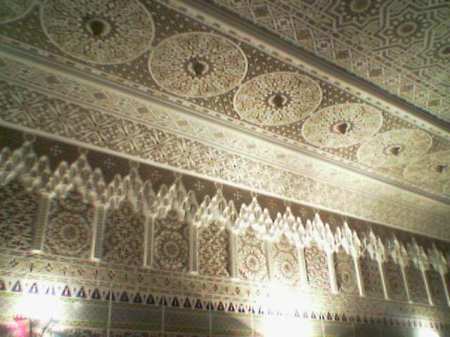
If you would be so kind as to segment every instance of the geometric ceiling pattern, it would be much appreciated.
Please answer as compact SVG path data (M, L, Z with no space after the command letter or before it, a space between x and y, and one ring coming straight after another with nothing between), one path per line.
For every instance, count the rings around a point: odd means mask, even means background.
M298 164L289 158L303 158L302 171L307 170L318 181L329 171L328 179L340 187L368 194L373 198L381 193L374 186L383 185L384 195L421 208L428 214L438 210L434 215L441 219L450 214L450 137L446 122L450 121L449 108L449 6L445 3L429 6L411 1L394 6L378 1L317 1L313 3L293 1L215 1L217 6L196 1L189 4L179 1L154 1L150 0L77 2L49 0L43 2L2 0L0 18L0 76L4 90L0 95L2 121L50 133L48 126L36 119L32 125L13 118L14 112L24 111L30 116L31 105L36 106L32 99L17 100L27 86L36 96L53 85L50 96L73 102L75 97L82 106L88 104L102 111L101 115L137 120L144 125L156 126L150 110L135 104L122 105L119 94L93 92L89 83L98 88L102 86L144 102L163 105L171 118L184 115L170 131L191 138L199 138L198 131L185 120L200 120L210 132L200 137L200 142L223 148L225 129L235 133L226 142L251 139L252 147L233 147L240 157L253 160L257 157L265 163L292 172ZM331 71L329 66L316 69L319 62L301 58L305 49L334 64ZM199 170L195 161L202 154L184 147L179 154L193 159L192 170ZM289 43L300 56L285 56L278 43ZM277 35L278 42L271 44L261 43L268 30ZM79 78L77 92L60 77ZM366 81L359 89L345 81L349 77ZM58 118L69 121L71 112L62 110ZM45 68L51 69L40 79L34 75ZM236 22L241 31L224 22L231 16L230 22ZM252 21L252 36L244 29ZM246 19L241 19L223 8L236 12ZM115 148L116 152L127 154L125 149ZM342 67L346 70L345 76L339 76ZM93 145L94 140L82 140ZM328 207L318 201L317 206ZM260 154L265 147L264 159ZM263 183L259 188L268 189Z
M298 1L268 0L249 1L215 0L215 3L268 30L296 45L380 87L390 93L398 96L446 122L450 122L450 4L446 1L422 1L416 0L400 1L360 0L349 1L343 0Z

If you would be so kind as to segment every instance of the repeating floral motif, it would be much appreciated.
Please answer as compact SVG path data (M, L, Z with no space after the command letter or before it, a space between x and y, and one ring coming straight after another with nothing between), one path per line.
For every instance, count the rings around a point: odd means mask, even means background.
M268 279L267 258L264 242L257 238L256 234L252 229L247 229L243 234L239 235L238 240L237 256L238 258L237 263L239 276L244 280L255 281L264 281Z
M305 259L309 285L313 289L323 291L329 291L330 287L328 271L328 267L326 253L317 247L318 246L313 245L313 246L305 248Z
M226 277L230 276L229 270L230 262L230 241L230 233L221 226L213 222L200 230L198 247L199 263L199 272L206 275L215 276Z
M302 120L316 110L320 104L322 99L322 91L320 85L310 78L296 73L284 72L276 72L258 76L243 84L238 90L234 99L234 108L242 118L258 125L264 125L273 126L293 123Z
M27 13L32 6L35 0L0 0L0 24L16 20L20 18Z
M44 246L45 251L52 254L83 258L88 258L90 253L92 238L92 230L94 211L92 206L83 202L83 197L78 191L70 191L64 196L53 200L48 217L48 222L46 230Z
M144 239L143 237L145 232L144 228L145 218L134 210L133 206L129 201L124 200L117 209L109 209L106 216L104 233L103 258L107 262L127 265L132 266L141 266L143 263L144 249Z
M167 218L155 220L154 229L155 233L154 246L153 250L154 254L153 267L160 270L166 270L180 272L187 272L189 267L189 226L186 222L180 221L178 214L174 211L169 211L166 217Z
M16 181L12 181L6 185L0 187L0 245L12 249L16 249L25 250L30 249L31 245L33 227L35 219L37 215L38 207L38 195L27 192L20 183Z
M446 296L444 291L443 284L440 274L436 271L434 270L430 270L426 272L432 299L433 303L436 305L440 306L444 306L448 305L447 303Z
M298 286L300 283L300 271L298 257L297 248L286 240L284 236L283 236L280 241L272 245L272 259L271 263L273 270L273 274L272 276L274 280L293 286Z
M63 51L76 58L93 63L105 64L122 63L134 59L143 53L150 47L154 32L153 21L149 12L138 0L101 0L93 2L87 0L72 2L61 0L50 0L45 2L42 12L42 24L45 32L50 40Z
M247 61L245 55L241 49L231 41L223 37L208 33L195 32L176 35L165 40L153 51L149 62L150 70L155 81L163 88L177 95L187 97L210 97L225 93L240 84L247 72Z
M424 283L422 273L420 270L413 266L409 265L409 266L405 268L407 282L411 300L414 302L427 304L428 300Z
M382 284L381 277L379 270L378 263L377 261L372 259L368 256L363 256L360 260L362 279L367 296L371 297L382 298L384 297Z
M370 106L362 104L350 103L346 104L340 104L327 107L319 111L306 120L302 128L302 134L308 142L320 147L337 148L351 146L365 141L381 129L383 121L382 112Z
M403 301L406 300L406 295L405 288L403 282L403 278L401 273L400 266L394 262L390 259L384 263L384 269L386 284L388 290L388 294L391 299L395 300L399 300Z
M335 254L335 264L337 284L340 291L344 293L349 294L358 295L358 288L355 269L353 259L353 257L341 250Z
M379 134L371 139L366 143L362 144L358 151L358 160L363 163L371 167L376 167L397 166L409 163L413 160L419 158L427 152L432 147L432 139L425 131L410 129L398 129Z

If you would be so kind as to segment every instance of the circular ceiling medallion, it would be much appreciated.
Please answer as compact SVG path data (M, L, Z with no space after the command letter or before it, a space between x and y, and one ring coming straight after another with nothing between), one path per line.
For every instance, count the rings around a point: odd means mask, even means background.
M441 151L428 154L407 166L404 171L404 177L412 182L415 182L425 184L433 184L439 183L442 188L442 184L450 180L450 151ZM448 188L446 192L450 192Z
M156 83L167 91L182 97L210 97L226 93L240 84L246 75L247 69L247 60L242 50L230 40L214 34L201 32L194 32L175 35L162 41L153 51L149 61L149 68Z
M76 1L54 0L47 0L43 6L41 14L41 19L44 31L48 37L59 49L75 58L85 61L98 64L115 64L127 62L141 55L150 48L155 29L152 17L145 7L138 0L98 0L94 1L82 0Z
M371 167L387 167L404 165L425 154L430 148L432 144L432 138L426 132L415 129L396 129L376 135L366 143L362 144L358 151L357 155L359 162Z
M36 0L0 0L0 24L2 24L16 20L17 20L26 15L31 8L35 1Z
M315 81L308 77L292 72L274 72L255 77L242 85L237 92L234 98L234 108L241 117L246 120L259 125L276 126L288 124L300 121L317 109L321 102L322 98L322 93L320 85Z
M338 148L351 146L362 142L376 133L382 127L383 118L380 111L368 105L352 103L346 103L327 107L319 111L306 120L302 128L302 135L308 142L322 148Z

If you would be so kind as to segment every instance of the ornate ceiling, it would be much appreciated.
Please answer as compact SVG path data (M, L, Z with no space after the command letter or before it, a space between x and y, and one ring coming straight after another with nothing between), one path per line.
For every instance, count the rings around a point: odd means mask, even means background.
M395 5L377 1L314 1L254 1L171 1L130 0L68 1L0 0L0 123L4 126L36 133L192 173L324 209L435 236L446 232L450 216L450 195L449 72L449 3L399 2Z

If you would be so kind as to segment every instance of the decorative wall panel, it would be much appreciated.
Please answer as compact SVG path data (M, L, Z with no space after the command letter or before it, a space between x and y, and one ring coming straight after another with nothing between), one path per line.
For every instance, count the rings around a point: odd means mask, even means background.
M144 216L137 213L130 201L124 201L116 208L108 210L105 222L103 250L103 259L110 263L124 264L131 266L142 266L144 253L144 226L145 220Z
M344 292L342 293L357 295L358 293L358 288L356 274L353 259L353 257L341 250L335 254L335 265L337 281L339 291Z
M381 277L379 270L378 263L377 261L372 259L370 256L366 255L361 258L360 259L361 270L363 282L367 296L371 297L380 298L384 297L382 284Z
M69 191L67 194L52 200L49 212L45 235L44 250L51 254L82 258L89 258L91 250L93 231L94 208L83 200L83 196L78 191Z
M187 272L189 267L189 244L188 237L189 225L185 222L181 220L179 215L176 211L172 210L168 212L166 217L161 219L156 219L154 225L154 244L153 251L154 257L152 267L156 269L180 272Z
M25 250L30 249L31 245L33 228L37 217L38 203L39 198L36 194L28 192L26 190L19 181L14 180L0 187L0 240L3 246L13 249Z
M247 229L243 234L239 235L237 252L238 256L238 267L239 275L242 279L252 281L264 281L268 280L268 269L266 249L264 242L258 239L255 232L251 229Z
M410 296L412 301L418 303L424 303L424 304L428 303L428 300L424 283L423 279L422 272L414 266L409 265L405 270Z
M405 287L403 282L403 278L401 272L400 266L390 259L388 259L384 264L384 269L387 289L389 298L395 300L404 301L407 299L406 296Z
M326 253L317 247L318 246L313 245L313 246L305 248L305 255L306 267L308 275L308 279L309 285L312 289L320 291L330 291L330 283L329 279Z
M229 270L230 266L230 234L228 230L213 222L213 223L201 229L199 235L198 253L199 257L199 270L200 274L213 276L226 277L230 276Z
M442 280L440 275L437 271L433 270L430 270L426 272L430 290L433 303L438 306L448 306L445 293L444 292L444 288Z
M300 286L300 273L298 257L297 247L289 242L285 237L282 237L280 241L272 244L271 251L271 255L272 259L271 264L273 269L272 274L273 280L289 285L294 286Z

